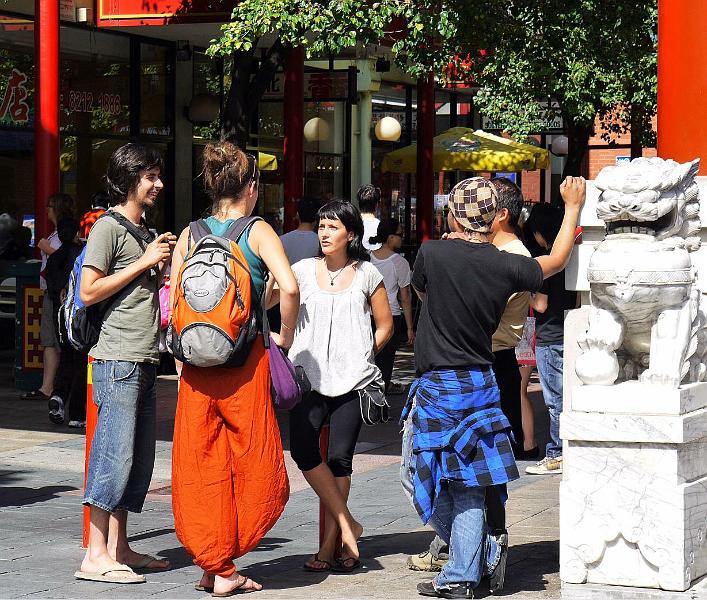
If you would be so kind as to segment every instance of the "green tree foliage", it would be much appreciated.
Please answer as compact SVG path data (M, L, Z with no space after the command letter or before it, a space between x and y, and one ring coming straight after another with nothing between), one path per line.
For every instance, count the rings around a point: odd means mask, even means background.
M571 143L566 173L578 173L597 115L605 125L607 138L631 127L633 135L648 145L655 139L650 122L656 110L656 54L657 0L492 0L242 0L233 11L231 21L223 26L221 36L209 49L210 55L234 56L231 87L222 136L248 139L244 116L251 113L291 47L304 46L308 57L335 56L368 44L389 43L396 63L414 77L434 71L438 77L444 77L451 59L457 57L456 77L480 86L475 101L478 108L519 140L537 129L537 122L547 116L537 100L557 100ZM257 62L254 52L260 40L269 36L275 41L264 59ZM234 89L241 89L242 99L235 98Z
M637 0L630 2L614 0L464 0L463 18L470 26L461 30L460 46L468 49L472 60L466 75L481 87L475 98L477 108L519 139L537 129L535 124L548 114L537 102L550 98L558 101L570 143L566 174L578 174L596 116L601 120L606 141L611 142L615 134L627 132L630 125L636 142L651 145L656 139L650 122L656 111L657 57L657 0Z
M213 56L233 56L232 83L222 124L222 136L243 143L247 138L247 118L253 111L276 71L283 63L291 47L303 46L309 58L335 56L369 44L390 43L397 63L413 76L442 71L456 50L459 21L459 15L452 3L428 0L243 0L233 10L231 21L223 26L221 37L213 42L208 52ZM256 60L255 51L261 38L274 40L266 56L260 61Z

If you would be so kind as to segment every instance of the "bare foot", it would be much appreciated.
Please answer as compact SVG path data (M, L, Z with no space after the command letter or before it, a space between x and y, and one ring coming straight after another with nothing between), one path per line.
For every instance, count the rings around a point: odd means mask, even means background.
M345 536L342 531L342 540L343 552L342 556L358 559L359 557L359 553L357 543L363 532L363 526L354 520L351 532L354 537Z
M207 571L203 571L202 577L197 585L204 591L213 591L214 585L215 576Z
M119 568L123 568L126 566L113 559L108 553L90 557L87 552L81 564L80 571L86 573L99 574Z
M304 563L305 570L316 572L330 571L333 563L333 555L325 553L321 551L314 555L311 559Z
M116 553L116 559L126 565L134 569L161 570L169 569L171 566L170 562L167 560L156 558L149 555L136 552L128 548L127 551Z
M241 575L237 572L233 572L235 573L226 579L217 575L214 582L214 595L220 595L227 594L236 590L245 592L250 591L258 591L262 590L262 585L245 576Z

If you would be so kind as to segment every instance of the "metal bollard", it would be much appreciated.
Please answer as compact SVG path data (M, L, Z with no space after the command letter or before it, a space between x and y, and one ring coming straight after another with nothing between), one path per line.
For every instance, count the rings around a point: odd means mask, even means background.
M86 435L85 458L84 489L85 488L88 472L91 445L97 422L97 407L93 401L92 370L93 357L88 356L87 381L86 416ZM90 506L83 506L83 547L88 548L90 525Z

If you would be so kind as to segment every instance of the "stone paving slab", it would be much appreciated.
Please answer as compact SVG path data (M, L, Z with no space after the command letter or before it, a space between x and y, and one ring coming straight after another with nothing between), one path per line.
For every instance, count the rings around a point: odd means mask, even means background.
M169 558L174 568L167 572L149 574L147 584L124 586L77 581L72 577L83 556L81 545L81 491L83 483L84 442L81 433L49 424L43 403L22 402L13 391L0 387L0 531L0 598L210 598L192 587L201 575L176 539L171 511L170 480L171 439L176 391L175 379L161 376L158 386L159 423L156 468L144 513L129 518L130 540L135 549ZM289 457L287 415L279 415L293 493L282 517L254 551L238 561L238 567L267 587L257 598L416 598L415 584L431 579L430 574L411 572L406 567L406 555L426 550L434 534L422 525L400 488L398 466L400 451L399 427L395 422L363 430L354 461L355 472L350 504L353 512L366 528L360 546L365 569L350 575L305 573L300 566L316 549L318 533L318 501ZM505 595L514 598L561 598L558 571L558 477L523 477L509 486L508 517L511 545ZM547 433L547 414L537 392L532 397L537 413L539 442ZM397 376L410 380L409 357L403 353ZM399 415L404 399L400 396L390 398L394 415Z

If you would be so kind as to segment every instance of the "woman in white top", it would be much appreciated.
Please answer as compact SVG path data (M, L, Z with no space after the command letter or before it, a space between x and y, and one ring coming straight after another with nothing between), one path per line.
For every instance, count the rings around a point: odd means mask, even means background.
M288 355L294 364L303 366L312 384L312 393L290 412L290 448L292 457L327 509L324 538L318 552L303 566L306 570L319 572L330 571L349 572L360 566L357 542L364 528L350 514L347 503L351 482L353 453L362 423L357 390L372 385L383 387L381 373L374 361L374 354L380 351L392 335L393 324L382 276L369 261L369 254L362 245L363 223L358 209L346 201L332 201L319 210L316 228L321 246L321 256L300 261L292 267L300 289L300 308L293 344ZM330 436L327 463L322 462L319 450L319 432L329 418ZM370 328L371 316L376 324L375 336ZM342 547L336 548L339 531ZM337 550L341 550L341 559L335 560Z
M402 229L398 220L390 218L384 220L379 223L376 236L370 238L370 244L380 244L379 248L371 253L371 262L382 274L394 322L394 333L391 339L376 357L376 362L382 373L386 388L386 393L390 392L390 386L396 350L404 343L413 344L414 336L410 289L411 269L406 259L398 253L402 245Z

